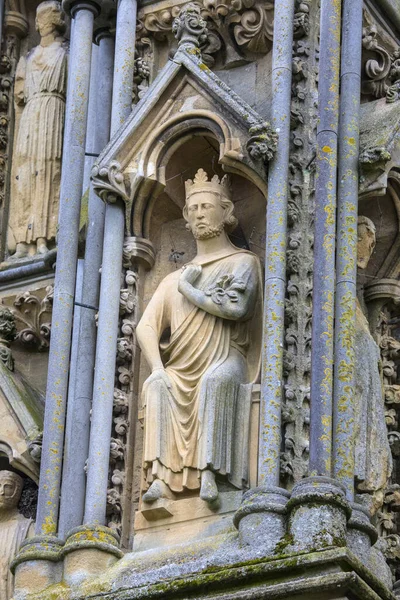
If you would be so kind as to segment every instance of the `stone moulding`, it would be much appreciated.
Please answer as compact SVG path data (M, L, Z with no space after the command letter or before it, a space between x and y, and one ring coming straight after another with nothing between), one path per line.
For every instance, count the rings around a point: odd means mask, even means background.
M58 562L61 558L61 552L64 542L52 536L35 536L24 541L21 545L17 557L12 562L10 568L13 573L18 565L26 561L43 560L43 559L52 562Z
M107 527L101 526L82 526L75 528L69 532L67 540L61 551L61 556L63 556L78 549L89 549L93 548L113 554L118 558L122 558L123 554L118 546L119 542L119 538L114 532Z
M197 598L252 599L276 600L295 597L304 600L319 594L323 597L336 598L350 597L356 600L395 600L395 596L375 577L360 562L350 551L344 548L332 548L316 552L299 555L277 556L268 560L254 558L230 564L204 567L203 560L197 571L188 572L184 564L186 559L181 560L181 566L185 571L185 575L169 576L173 571L161 575L156 567L143 574L138 566L134 565L132 555L125 556L120 572L117 564L111 572L124 579L124 585L119 588L104 576L92 583L87 582L73 592L63 587L52 586L51 591L41 593L41 600L48 600L57 597L67 600L82 600L89 597L93 600L129 600L193 597Z
M191 130L203 130L217 139L220 146L220 163L229 171L241 174L252 181L266 195L266 166L274 154L277 142L277 134L268 123L205 65L197 47L186 42L178 50L173 59L169 60L150 87L148 93L136 106L127 121L115 135L99 157L93 168L92 178L96 192L104 201L114 202L118 196L126 204L126 228L129 235L146 237L145 210L150 199L154 199L165 187L165 166L173 151L191 135ZM210 107L189 108L184 111L174 103L182 91L190 87L192 94L197 94L203 106L206 102ZM168 91L168 103L163 102L157 109L160 99Z

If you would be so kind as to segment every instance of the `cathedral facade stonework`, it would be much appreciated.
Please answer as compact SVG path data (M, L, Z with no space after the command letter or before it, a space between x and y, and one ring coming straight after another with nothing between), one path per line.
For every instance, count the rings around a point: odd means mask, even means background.
M6 600L131 600L143 598L203 599L396 600L400 595L400 16L396 0L219 0L45 0L6 0L0 14L0 233L0 596Z

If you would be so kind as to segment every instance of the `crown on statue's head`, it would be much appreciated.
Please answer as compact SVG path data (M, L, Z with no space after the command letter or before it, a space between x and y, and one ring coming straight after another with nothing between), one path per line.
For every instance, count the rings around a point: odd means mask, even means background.
M194 180L188 179L185 183L186 200L192 195L192 194L205 191L217 194L231 200L231 189L229 175L224 175L221 180L215 175L209 180L206 172L201 167L195 175Z

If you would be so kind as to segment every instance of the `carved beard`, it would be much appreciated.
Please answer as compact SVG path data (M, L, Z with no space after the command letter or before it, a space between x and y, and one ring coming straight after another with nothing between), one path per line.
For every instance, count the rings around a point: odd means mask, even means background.
M191 230L193 235L196 240L205 240L213 238L219 236L224 230L224 223L221 223L219 226L215 227L208 226L199 230L197 227Z

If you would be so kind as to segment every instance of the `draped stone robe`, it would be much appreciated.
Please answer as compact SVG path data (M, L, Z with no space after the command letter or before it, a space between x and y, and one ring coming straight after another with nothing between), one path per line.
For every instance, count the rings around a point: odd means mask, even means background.
M20 119L16 144L14 148L12 175L13 186L9 225L16 243L25 242L35 242L38 238L55 239L58 217L61 171L61 163L67 81L67 45L61 40L56 40L47 47L37 46L26 57L21 58L16 73L16 101L25 105Z
M9 568L12 560L18 552L20 545L27 537L31 526L33 524L32 520L24 517L16 511L10 516L6 513L0 516L0 600L10 600L13 596L14 578Z
M141 319L154 330L161 339L162 358L172 386L171 392L162 381L144 382L143 393L146 411L144 461L148 485L156 478L162 479L175 492L200 487L200 472L207 468L226 476L234 486L242 488L247 481L248 441L252 383L258 375L259 368L261 325L261 281L259 261L254 254L233 248L208 260L192 262L202 266L202 274L194 284L217 304L225 302L244 302L246 307L244 319L236 321L216 317L193 305L178 290L179 270L163 279ZM167 331L168 339L163 336Z
M356 330L355 401L355 471L358 491L372 493L384 489L392 471L392 459L385 420L385 415L383 385L379 368L380 356L379 349L370 332L368 322L363 313L359 302L357 300L356 311Z

